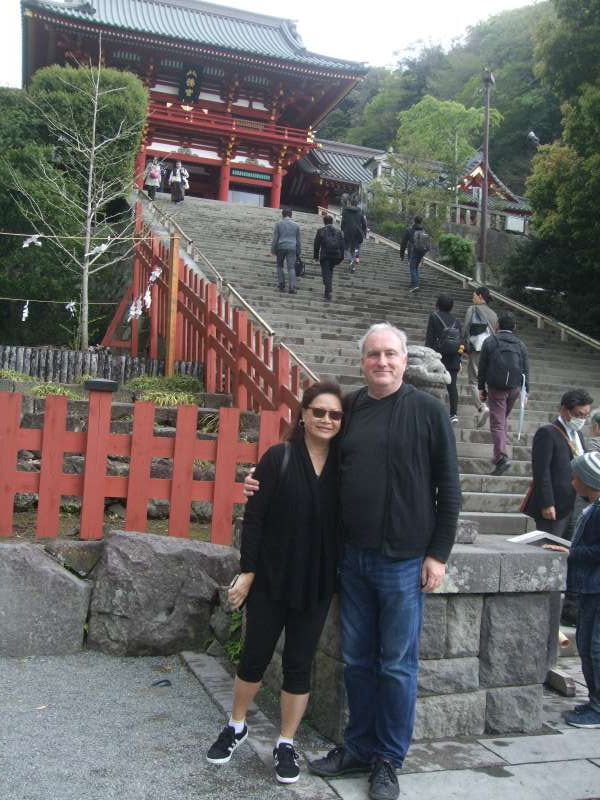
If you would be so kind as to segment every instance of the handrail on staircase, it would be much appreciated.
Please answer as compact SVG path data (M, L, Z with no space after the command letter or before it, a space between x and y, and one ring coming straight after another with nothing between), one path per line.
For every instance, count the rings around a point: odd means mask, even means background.
M225 281L223 277L210 261L185 233L177 223L165 212L160 210L150 199L146 192L138 187L138 197L146 201L145 205L149 208L151 212L170 233L174 229L179 235L182 241L186 241L186 252L192 251L193 260L201 259L209 268L215 276L219 292L225 290L234 295L237 301L242 305L257 324L270 337L274 337L275 331L261 316L253 307L235 288L230 282ZM320 379L297 355L294 351L282 342L278 343L289 352L291 359L316 383Z
M291 348L284 343L283 341L277 342L282 348L286 350L298 365L309 377L309 378L315 382L319 382L319 376L314 373L294 352Z
M561 341L565 341L569 336L595 349L600 351L600 341L590 336L506 296L500 292L490 288L490 295L499 301L535 319L537 328L542 329L546 326L559 330ZM457 271L430 258L424 257L425 263L461 282L463 288L471 287L476 288L482 285L471 277ZM400 250L400 245L396 242L373 232L369 231L368 238L398 251ZM333 216L336 221L341 218L340 214L318 206L318 214L325 212Z

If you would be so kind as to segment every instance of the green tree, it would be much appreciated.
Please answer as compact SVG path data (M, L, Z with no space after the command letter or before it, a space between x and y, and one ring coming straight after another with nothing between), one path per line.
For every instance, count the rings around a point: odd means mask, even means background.
M451 184L456 187L463 172L465 163L472 154L481 138L484 114L483 109L467 108L462 104L452 101L440 101L427 94L421 101L399 115L400 126L397 133L395 145L398 153L409 152L422 159L428 159L441 162L448 174ZM501 122L501 115L493 108L490 114L490 129L492 130Z
M19 160L14 150L11 158L6 160L11 195L19 211L36 233L51 237L52 245L60 251L61 263L55 269L67 270L76 276L81 304L80 323L80 346L86 350L89 342L89 295L91 278L125 259L130 250L133 221L130 215L115 216L114 210L131 191L135 156L139 148L147 103L147 92L135 76L102 67L99 57L99 66L49 67L36 72L27 97L31 115L31 131L44 151L37 160Z

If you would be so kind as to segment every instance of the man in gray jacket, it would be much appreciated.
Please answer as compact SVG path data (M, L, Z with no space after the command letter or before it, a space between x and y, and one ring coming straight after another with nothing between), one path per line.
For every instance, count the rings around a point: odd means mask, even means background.
M283 267L285 261L287 267L289 282L289 294L296 294L296 278L295 265L296 259L301 253L300 229L298 224L291 219L292 213L291 209L282 209L282 220L276 223L271 244L271 253L277 256L277 269L278 287L281 292L285 291L285 279Z

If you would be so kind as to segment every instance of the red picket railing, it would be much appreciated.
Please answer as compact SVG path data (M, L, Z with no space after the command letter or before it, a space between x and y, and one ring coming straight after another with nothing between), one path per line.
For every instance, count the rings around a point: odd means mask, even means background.
M14 498L16 493L38 494L36 539L58 536L61 496L81 497L80 539L102 539L106 498L119 498L126 504L125 529L142 532L146 530L148 500L168 500L170 504L168 531L169 536L188 537L192 501L212 502L211 542L222 544L231 544L233 504L244 502L243 485L236 481L236 464L255 464L264 451L279 439L281 416L280 410L261 413L258 443L249 443L239 439L240 409L220 408L218 436L208 441L197 437L198 406L178 407L175 437L154 436L155 406L141 401L134 404L132 434L111 433L111 393L90 391L86 432L67 431L67 400L63 397L47 397L42 429L25 428L20 426L22 397L19 393L0 393L0 537L12 536ZM40 472L18 471L18 455L21 450L40 452ZM63 473L64 454L79 454L85 457L83 475ZM128 476L107 475L107 460L111 455L129 458ZM171 478L151 478L151 465L154 458L172 459ZM199 480L194 477L195 460L214 462L215 468L214 481Z
M218 289L215 284L203 279L184 262L180 255L178 237L173 234L169 243L159 238L143 223L141 210L138 205L136 233L138 239L134 259L132 284L126 292L127 299L116 314L122 316L126 304L143 297L150 285L151 303L149 313L149 356L156 359L161 345L165 345L169 362L169 342L173 342L171 359L203 363L206 392L232 393L234 406L242 410L278 410L283 420L287 421L298 406L301 390L310 380L304 379L299 363L293 363L288 348L273 345L272 337L255 326L245 310L235 307ZM132 355L138 355L138 321L131 322L131 340L116 340L115 335L118 321L116 316L103 340L102 345L129 349ZM175 285L172 281L172 270L176 271L177 302L171 300ZM155 280L151 280L152 273L159 270L161 275Z

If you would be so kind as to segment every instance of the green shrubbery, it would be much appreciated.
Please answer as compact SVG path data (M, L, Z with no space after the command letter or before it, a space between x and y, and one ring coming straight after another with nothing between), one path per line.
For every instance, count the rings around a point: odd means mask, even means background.
M171 377L157 376L143 376L129 380L125 385L125 388L134 392L158 391L170 392L201 393L203 389L201 381L195 377L182 375L176 375Z
M40 398L45 398L51 396L63 396L70 400L82 400L81 396L71 389L68 388L59 384L51 383L44 383L34 386L31 390L30 394L35 397Z
M461 273L472 276L474 263L474 250L473 243L469 240L453 234L443 234L439 240L439 259L442 264L449 266Z

